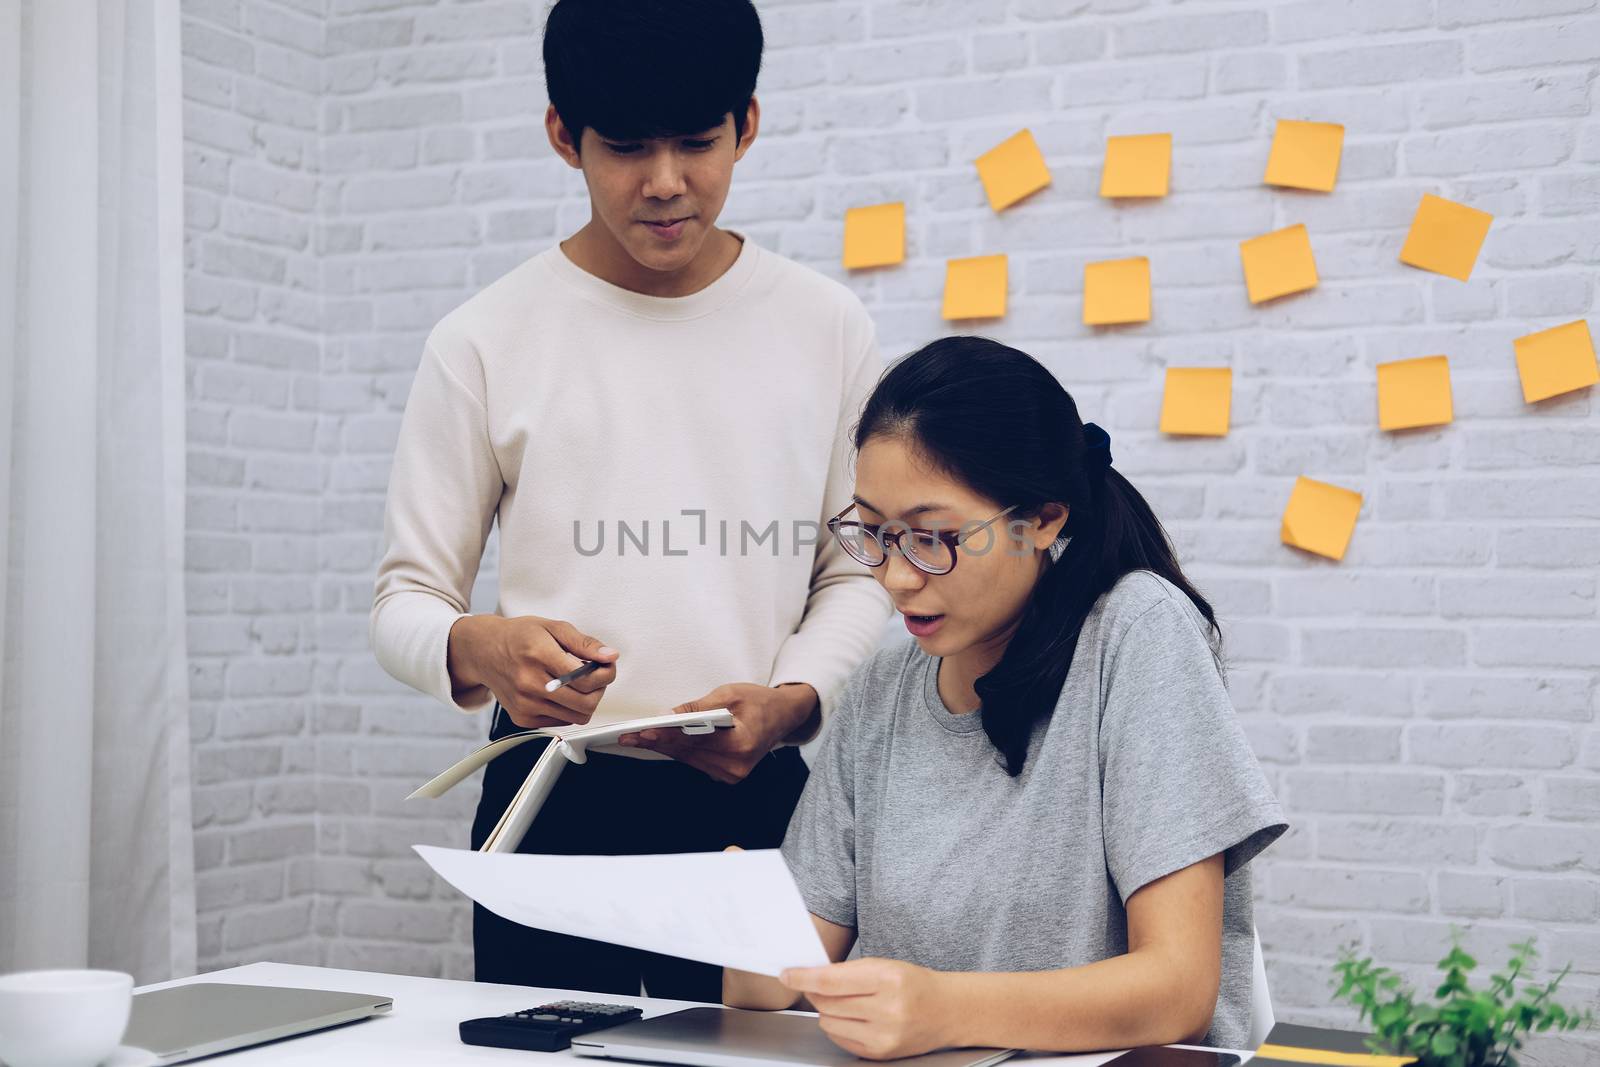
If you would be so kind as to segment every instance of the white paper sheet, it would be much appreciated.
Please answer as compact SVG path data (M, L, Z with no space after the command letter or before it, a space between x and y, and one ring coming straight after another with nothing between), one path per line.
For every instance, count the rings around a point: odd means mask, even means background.
M460 891L499 916L524 925L772 976L790 966L820 966L829 962L796 885L780 853L776 850L643 856L569 856L486 853L419 845L413 849L443 878Z

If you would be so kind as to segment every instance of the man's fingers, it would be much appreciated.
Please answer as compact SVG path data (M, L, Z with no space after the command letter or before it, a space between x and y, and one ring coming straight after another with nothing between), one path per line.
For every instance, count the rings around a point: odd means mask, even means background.
M734 733L730 730L718 730L711 734L686 736L678 728L658 727L635 734L624 734L617 741L624 747L641 747L660 753L703 772L722 784L736 784L744 779L752 768L751 761L730 744L730 740L721 735Z
M615 681L617 677L617 668L613 665L600 668L576 679L563 688L586 694L599 692Z
M539 662L540 673L549 677L535 678L545 699L583 715L582 721L586 722L597 706L602 693L617 677L617 651L602 645L598 639L583 634L569 623L557 621L549 624L547 631L553 642ZM582 666L587 662L598 662L604 665L554 690L547 690L547 683Z
M620 740L625 744L632 743L651 748L677 758L680 752L713 753L724 756L736 756L740 753L737 744L728 736L733 730L720 729L709 733L686 735L679 728L667 726L648 729L635 734L624 735Z
M681 704L671 709L673 714L686 714L710 709L727 708L736 698L731 686L724 685L716 688L698 699Z
M580 718L579 713L543 702L527 705L500 700L514 724L523 729L535 729L579 724L587 719Z
M562 689L553 693L520 688L517 692L505 695L496 694L518 724L527 725L538 719L552 719L554 723L542 723L539 725L579 725L588 723L603 696L603 690L588 694Z
M578 721L587 722L603 698L603 689L592 692L581 692L571 685L542 695L543 701L552 706L548 714L563 714L555 708L564 709L581 717Z
M567 653L582 660L595 660L613 664L619 656L617 650L606 645L600 639L584 633L568 622L556 620L548 623L546 629Z
M678 730L649 729L641 732L625 734L619 737L619 743L625 746L648 748L676 758L685 750L693 746Z
M566 656L553 645L545 655L525 658L506 681L511 693L497 693L503 703L517 703L525 713L548 705L547 714L564 714L557 707L586 715L592 713L602 697L606 686L615 679L615 667L603 668L568 685L552 690L548 688L549 683L561 674L560 663L550 663L552 656Z

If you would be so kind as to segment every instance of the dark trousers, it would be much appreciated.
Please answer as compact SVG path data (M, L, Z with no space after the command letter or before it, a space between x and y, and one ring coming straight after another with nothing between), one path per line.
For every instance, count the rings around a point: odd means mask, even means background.
M727 786L684 764L669 760L650 761L604 754L590 755L585 765L567 767L521 844L520 852L569 855L627 855L719 851L731 844L750 849L778 847L809 773L796 748L782 748L762 760L743 782ZM474 904L475 973L478 981L636 996L642 980L651 997L718 1003L722 999L720 967L518 925ZM493 829L547 742L533 740L489 762L472 831L472 848L478 848ZM490 736L496 739L517 729L497 704Z

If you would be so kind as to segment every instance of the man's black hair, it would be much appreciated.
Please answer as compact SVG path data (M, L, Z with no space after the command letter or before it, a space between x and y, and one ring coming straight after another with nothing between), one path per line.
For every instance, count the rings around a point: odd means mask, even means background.
M547 18L542 46L549 100L577 143L587 127L617 141L680 136L717 127L731 112L739 138L743 137L747 108L755 90L764 44L759 17L750 0L557 0Z

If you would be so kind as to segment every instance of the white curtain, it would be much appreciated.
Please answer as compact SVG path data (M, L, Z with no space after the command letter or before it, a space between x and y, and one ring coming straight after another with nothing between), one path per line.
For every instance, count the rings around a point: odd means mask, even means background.
M87 965L130 971L141 983L194 972L195 946L183 567L184 415L179 0L0 0L0 561L0 647L0 970Z

